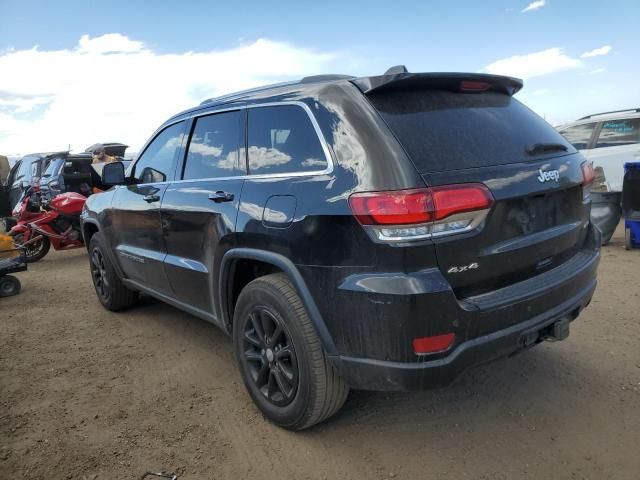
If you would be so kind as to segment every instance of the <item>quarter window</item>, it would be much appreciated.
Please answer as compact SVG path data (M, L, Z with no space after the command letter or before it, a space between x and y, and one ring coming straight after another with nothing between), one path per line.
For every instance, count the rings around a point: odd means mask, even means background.
M157 183L172 180L175 161L177 152L182 142L184 127L184 122L179 122L168 127L158 134L141 155L135 165L135 177L138 183L144 184L149 183Z
M617 120L605 121L602 125L596 146L596 148L620 146L638 143L640 143L640 117L635 119Z
M297 172L306 172L321 171L327 168L327 160L316 132L307 113L300 107L293 105L250 108L248 111L248 164L250 174L283 174Z
M242 115L239 111L232 111L197 118L190 140L183 178L188 179L198 179L230 176L239 174L238 164Z
M590 123L571 127L570 127L560 132L574 147L579 150L587 148L591 139L595 125L595 123Z

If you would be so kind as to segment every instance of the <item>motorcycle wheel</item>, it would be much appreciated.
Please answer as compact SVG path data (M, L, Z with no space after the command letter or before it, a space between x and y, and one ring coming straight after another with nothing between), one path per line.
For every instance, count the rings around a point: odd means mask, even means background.
M40 241L30 244L25 248L25 252L24 254L26 263L34 263L40 260L46 256L50 249L50 241L48 237L43 236ZM23 234L16 234L18 235L13 235L16 245L20 247L23 242Z

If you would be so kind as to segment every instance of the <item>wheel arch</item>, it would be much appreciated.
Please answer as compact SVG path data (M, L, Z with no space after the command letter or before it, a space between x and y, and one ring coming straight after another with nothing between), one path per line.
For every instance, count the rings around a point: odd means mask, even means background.
M98 222L93 219L83 219L81 226L83 238L87 252L89 252L91 239L96 233L100 233L102 231ZM113 265L117 275L122 279L126 278L121 268L114 250L107 244L105 247L105 253ZM106 238L103 239L108 243Z
M89 245L91 239L95 233L99 232L100 230L98 223L94 221L90 220L84 220L82 223L82 233L85 245L88 251Z
M272 266L286 274L296 290L302 301L325 351L329 355L337 354L335 343L305 282L300 273L291 260L282 255L272 252L257 249L245 248L236 248L225 252L220 265L220 276L218 296L223 322L230 331L233 320L233 288L234 270L240 260L251 260L264 263Z

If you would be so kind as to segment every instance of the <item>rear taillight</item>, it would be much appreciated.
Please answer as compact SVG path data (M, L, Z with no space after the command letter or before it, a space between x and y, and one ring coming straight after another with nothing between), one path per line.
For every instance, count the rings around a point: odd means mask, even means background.
M350 196L350 206L355 216L376 241L387 242L404 242L460 233L479 227L486 217L493 202L492 196L487 187L481 184L459 184L411 190L359 193Z
M492 86L488 82L476 81L462 81L460 84L460 90L463 92L482 92L487 90Z
M595 176L592 162L582 162L581 166L583 178L583 201L586 201L590 199L591 190L593 185Z

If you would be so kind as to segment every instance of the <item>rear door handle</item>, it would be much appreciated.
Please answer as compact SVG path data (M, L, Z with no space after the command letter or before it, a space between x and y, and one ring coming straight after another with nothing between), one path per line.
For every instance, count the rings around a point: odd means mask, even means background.
M156 202L160 200L160 196L156 194L151 194L144 196L142 199L148 203Z
M217 203L233 201L234 197L233 193L221 191L218 191L214 193L209 195L208 198L213 201Z

